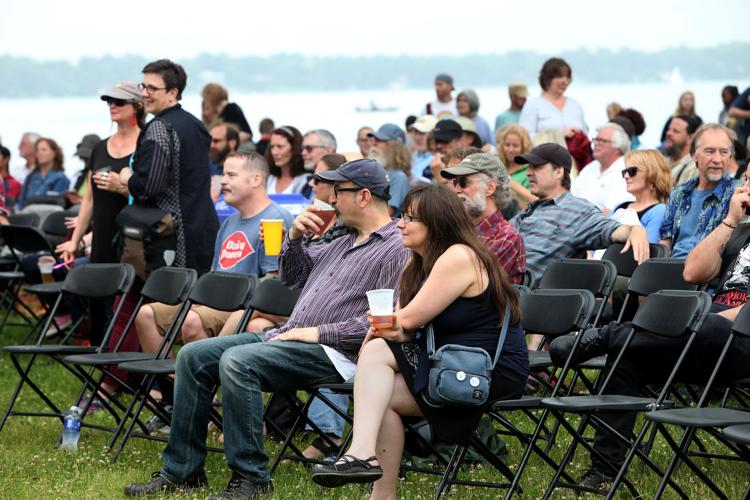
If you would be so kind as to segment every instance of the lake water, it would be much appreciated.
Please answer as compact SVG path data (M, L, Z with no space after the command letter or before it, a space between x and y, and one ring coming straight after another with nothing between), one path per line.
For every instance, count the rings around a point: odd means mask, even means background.
M340 151L355 151L356 130L364 124L376 128L384 123L393 122L402 126L406 116L417 113L434 95L432 88L391 90L263 93L230 93L231 100L240 104L257 137L258 122L265 117L271 117L277 125L292 124L303 132L315 128L327 128L337 137ZM90 97L10 99L0 99L0 141L13 152L12 167L23 163L18 154L17 146L24 131L34 131L57 140L61 145L66 157L66 171L70 174L83 168L81 161L73 156L76 145L85 134L96 133L105 138L114 131L105 104L95 96ZM722 107L720 92L727 81L703 81L677 84L664 82L636 84L589 84L574 81L566 94L582 103L590 132L606 121L606 104L615 100L625 107L634 107L644 115L648 127L640 140L644 147L656 146L665 120L674 110L679 94L688 89L695 93L698 112L705 121L715 121ZM481 101L480 114L493 126L495 116L509 106L506 87L476 88ZM200 95L185 95L183 106L193 114L200 115ZM382 107L396 107L396 112L357 112L356 107L367 108L371 101ZM741 90L750 85L749 81L734 82ZM531 95L539 94L539 86L530 86Z

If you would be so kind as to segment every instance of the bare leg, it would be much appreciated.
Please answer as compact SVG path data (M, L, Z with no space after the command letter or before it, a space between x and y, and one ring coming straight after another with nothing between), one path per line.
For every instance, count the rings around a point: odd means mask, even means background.
M162 340L162 337L158 330L154 316L153 308L149 305L145 305L140 308L134 321L139 342L144 353L156 353Z
M225 336L234 335L236 331L238 325L245 311L240 310L238 311L234 311L229 317L225 323L219 335L220 336Z
M205 339L209 337L208 333L204 329L199 315L195 312L191 310L188 313L183 324L181 333L183 344L187 344L199 340Z

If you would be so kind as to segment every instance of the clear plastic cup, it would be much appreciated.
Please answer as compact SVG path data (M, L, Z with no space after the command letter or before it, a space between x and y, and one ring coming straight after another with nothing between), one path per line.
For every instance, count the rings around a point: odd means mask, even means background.
M56 262L55 258L51 256L40 256L37 262L37 265L40 272L43 283L51 283L55 281L53 275L53 267Z
M314 232L314 235L321 236L325 233L328 226L331 221L335 218L336 214L335 208L329 204L317 199L312 203L321 210L318 210L313 213L323 220L323 225L319 227L317 231Z
M377 328L389 328L393 326L393 309L394 289L378 289L366 292L371 315L373 319L373 326Z

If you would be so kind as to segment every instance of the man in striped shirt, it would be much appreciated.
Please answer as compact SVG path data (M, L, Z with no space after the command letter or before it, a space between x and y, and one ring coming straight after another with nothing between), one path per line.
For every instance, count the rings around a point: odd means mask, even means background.
M639 263L648 259L649 246L646 230L641 226L629 226L607 218L594 204L570 194L570 174L572 159L567 150L558 144L546 143L533 148L530 152L515 158L516 164L530 164L527 172L531 193L538 197L537 201L530 203L525 211L513 218L511 222L523 238L526 248L526 265L532 276L532 285L537 283L549 263L565 258L583 256L586 250L604 248L613 242L626 242L625 249L633 248L635 258Z
M368 329L366 291L381 288L395 289L409 253L402 245L400 232L388 212L388 177L382 166L373 160L355 160L335 170L316 174L322 180L335 183L330 200L343 224L351 228L351 233L328 244L305 247L301 236L317 230L324 222L315 214L317 207L311 206L296 218L283 244L279 266L282 280L289 286L303 286L303 291L287 324L263 334L249 333L194 342L181 349L176 362L175 404L168 444L163 453L164 466L149 483L132 483L125 487L126 496L145 495L202 487L207 482L203 466L206 453L205 443L213 386L221 383L226 460L233 473L225 492L216 498L250 498L272 490L263 443L263 392L291 392L322 383L341 382L353 376L358 352Z

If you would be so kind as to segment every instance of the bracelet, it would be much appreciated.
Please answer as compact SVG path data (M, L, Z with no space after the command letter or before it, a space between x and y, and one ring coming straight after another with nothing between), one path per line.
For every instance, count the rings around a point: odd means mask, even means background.
M728 223L724 220L722 220L722 224L732 229L736 229L737 226L735 224L734 226Z

